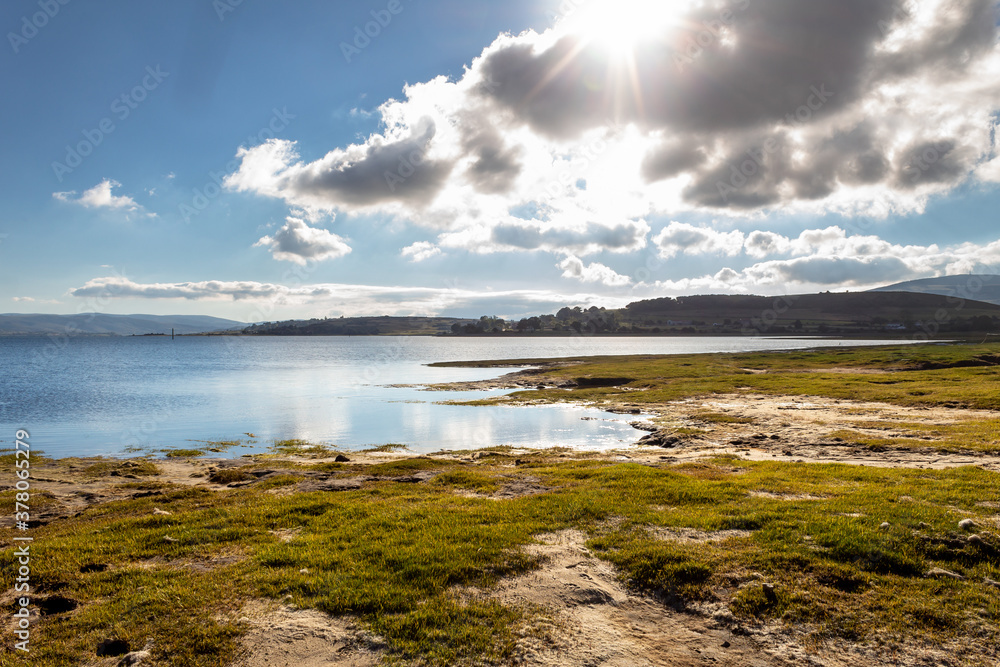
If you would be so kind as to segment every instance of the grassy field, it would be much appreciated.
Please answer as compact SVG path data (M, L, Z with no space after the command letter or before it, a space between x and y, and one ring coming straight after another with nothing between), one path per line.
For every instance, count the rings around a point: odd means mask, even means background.
M540 381L567 386L520 392L479 403L530 400L550 402L661 403L693 397L735 393L811 396L867 401L880 401L903 406L940 406L1000 410L1000 383L996 382L1000 363L1000 343L977 345L948 344L862 348L831 348L822 350L739 354L571 358L558 361L539 359L442 363L435 366L495 367L542 366Z
M295 470L283 478L234 490L181 489L153 482L131 483L157 495L99 505L77 517L37 528L33 577L40 590L78 602L73 613L45 616L36 631L32 665L66 665L92 654L99 641L113 635L140 647L152 637L159 665L217 665L232 657L244 626L230 621L245 601L255 598L281 599L334 614L353 614L389 643L395 657L448 664L485 656L500 664L510 656L518 628L531 611L484 600L464 601L451 592L458 585L488 588L500 578L529 570L539 564L519 550L536 535L573 526L588 533L594 553L616 565L635 589L690 601L724 597L735 616L749 622L771 619L807 624L816 640L832 637L871 641L901 635L935 641L968 635L995 640L1000 607L996 590L985 581L1000 579L996 509L1000 500L1000 476L971 467L947 471L899 470L717 459L694 464L654 467L589 459L567 461L544 451L519 460L497 452L464 466L417 458L383 464L380 475L440 471L431 481L417 485L378 480L353 491L275 495L272 490L297 483ZM546 494L509 500L467 497L459 491L487 492L526 474L552 490ZM746 536L693 545L663 537L680 528L702 531L743 530ZM957 523L966 517L976 521L981 541L970 542ZM925 578L934 566L962 575L964 580ZM752 572L775 585L773 599L754 583ZM0 559L4 573L13 572L15 560L8 549Z
M506 664L514 653L519 633L539 610L491 601L488 592L501 579L530 571L541 564L523 549L540 535L571 527L586 532L592 552L615 565L633 591L688 606L709 600L724 603L739 624L774 622L806 628L811 642L839 639L877 644L899 638L935 645L960 637L992 647L1000 637L1000 533L1000 475L975 467L929 470L757 461L724 456L681 464L618 462L612 457L553 450L524 454L497 448L464 458L401 457L370 465L332 462L324 447L288 441L271 457L248 457L218 482L249 481L236 489L219 485L190 488L160 481L155 463L139 459L135 479L116 486L128 498L94 505L80 513L33 529L32 580L36 599L68 598L75 608L43 614L33 634L31 665L58 667L91 659L99 641L116 636L139 648L151 637L156 665L223 665L233 658L248 626L237 619L246 601L264 598L354 617L387 644L389 662L434 664ZM532 399L652 402L731 391L862 398L906 405L960 405L994 409L1000 400L995 367L967 365L997 356L998 345L905 348L721 356L600 360L546 368L548 376L569 382L582 378L629 378L627 386L587 387L527 392ZM335 492L298 490L315 471L340 479L362 479L357 488ZM525 479L545 492L500 500L488 494ZM79 470L82 479L118 473L123 463L103 462ZM5 589L10 590L17 560L9 548L0 553ZM740 530L714 542L671 538L692 531L709 536ZM15 664L10 641L0 648L0 664ZM282 474L254 481L263 467L281 467ZM34 462L44 470L59 471L67 461ZM473 600L456 592L469 586L486 592ZM706 421L726 422L726 415L704 411ZM831 372L844 367L892 374ZM2 491L4 507L13 507L13 491ZM0 459L1 470L13 469L10 455ZM926 576L935 567L956 575Z

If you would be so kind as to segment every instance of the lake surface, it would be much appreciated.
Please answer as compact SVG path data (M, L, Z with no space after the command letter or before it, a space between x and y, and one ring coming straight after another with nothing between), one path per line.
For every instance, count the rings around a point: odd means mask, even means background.
M887 344L883 341L768 338L575 337L571 338L289 337L236 338L227 337L0 337L0 447L10 447L17 428L29 430L33 447L53 456L113 455L197 447L205 441L242 440L242 445L222 455L236 456L266 450L276 440L297 438L350 450L391 443L403 444L418 452L500 445L568 447L598 449L629 445L644 435L627 424L636 418L569 406L513 407L478 407L441 405L440 401L479 398L504 392L430 392L397 384L425 384L495 378L514 369L428 368L426 364L438 361L534 358L621 354L671 354L791 349L821 346Z

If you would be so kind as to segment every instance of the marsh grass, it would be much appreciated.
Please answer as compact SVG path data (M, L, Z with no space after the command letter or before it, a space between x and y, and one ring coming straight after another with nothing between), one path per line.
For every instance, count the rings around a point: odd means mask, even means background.
M885 402L904 406L937 406L1000 409L1000 387L997 366L967 366L1000 355L1000 343L979 345L922 345L737 354L572 358L564 360L518 360L521 365L545 365L547 382L558 384L582 377L592 380L589 385L568 389L541 389L468 403L487 404L508 401L576 401L646 403L660 403L707 395L741 393L776 395L820 396L849 400ZM511 365L509 360L501 362L449 363L441 366L470 366ZM631 380L617 386L598 386L602 379Z
M204 451L197 449L165 449L161 451L166 458L191 458L205 455Z
M334 614L352 614L387 641L394 657L442 664L509 661L518 629L531 612L484 599L460 600L451 593L456 586L492 587L499 579L534 569L540 562L521 549L537 535L572 527L588 532L593 552L615 564L632 588L690 602L722 596L740 618L808 623L815 635L865 639L892 632L935 641L973 631L968 611L980 610L975 632L995 633L1000 603L982 578L1000 579L997 551L966 542L956 524L968 516L989 527L995 511L980 503L1000 503L1000 476L975 468L933 471L747 461L725 458L663 468L601 460L566 460L542 450L516 468L492 456L464 466L423 458L380 463L385 481L367 482L361 490L275 496L267 490L295 482L294 474L223 492L160 486L161 495L96 505L77 516L37 528L34 534L41 553L32 575L41 595L57 592L82 603L74 612L43 618L37 629L37 666L64 665L88 658L100 640L114 634L137 646L154 637L157 665L216 665L232 659L245 627L229 621L246 600L259 597L281 599ZM552 489L549 493L500 501L466 496L464 490L487 491L518 475L529 475ZM690 544L657 538L655 529L749 530L749 537ZM401 485L390 478L418 470L439 472L429 483ZM923 575L931 567L943 567L966 577L965 581L926 580ZM754 571L775 584L775 597L769 599L748 575ZM13 556L9 549L0 555L0 570L13 572ZM985 544L1000 546L995 530L980 529ZM242 557L215 567L213 558L236 552ZM296 530L295 538L283 543L271 531ZM108 566L102 573L85 567L96 563ZM153 507L172 513L154 516Z

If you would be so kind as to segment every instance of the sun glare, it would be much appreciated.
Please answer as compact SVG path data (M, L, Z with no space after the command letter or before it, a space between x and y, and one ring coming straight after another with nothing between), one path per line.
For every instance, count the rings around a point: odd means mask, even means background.
M605 47L610 53L620 55L630 53L641 43L664 35L676 22L684 8L685 2L666 2L662 0L593 0L582 5L569 23L572 30Z

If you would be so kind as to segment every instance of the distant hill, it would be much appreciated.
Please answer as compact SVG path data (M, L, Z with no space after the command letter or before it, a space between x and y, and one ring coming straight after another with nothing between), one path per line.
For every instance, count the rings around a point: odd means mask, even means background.
M24 314L0 314L0 334L46 334L123 335L170 334L172 327L177 334L189 334L245 328L245 323L208 316L194 316L120 315L93 313L84 313L76 315Z
M391 335L570 335L579 334L692 335L815 334L872 335L924 334L929 335L1000 331L1000 305L931 294L896 292L827 293L775 297L736 295L711 295L653 299L631 303L623 309L564 307L556 313L509 321L487 316L477 319L411 317L361 317L277 322L251 325L242 330L242 335L299 336Z
M903 282L870 290L877 292L907 292L953 296L996 304L1000 304L1000 275L956 275Z
M879 331L925 331L927 324L936 323L939 332L990 331L1000 327L1000 305L931 294L904 292L873 292L825 293L772 297L735 295L699 296L657 299L632 303L618 313L618 322L639 327L713 329L770 332L826 332L861 333Z
M361 317L326 319L316 319L304 321L287 321L252 325L244 329L242 333L246 335L340 336L349 335L434 335L451 332L454 324L464 324L475 321L470 319L417 317Z

